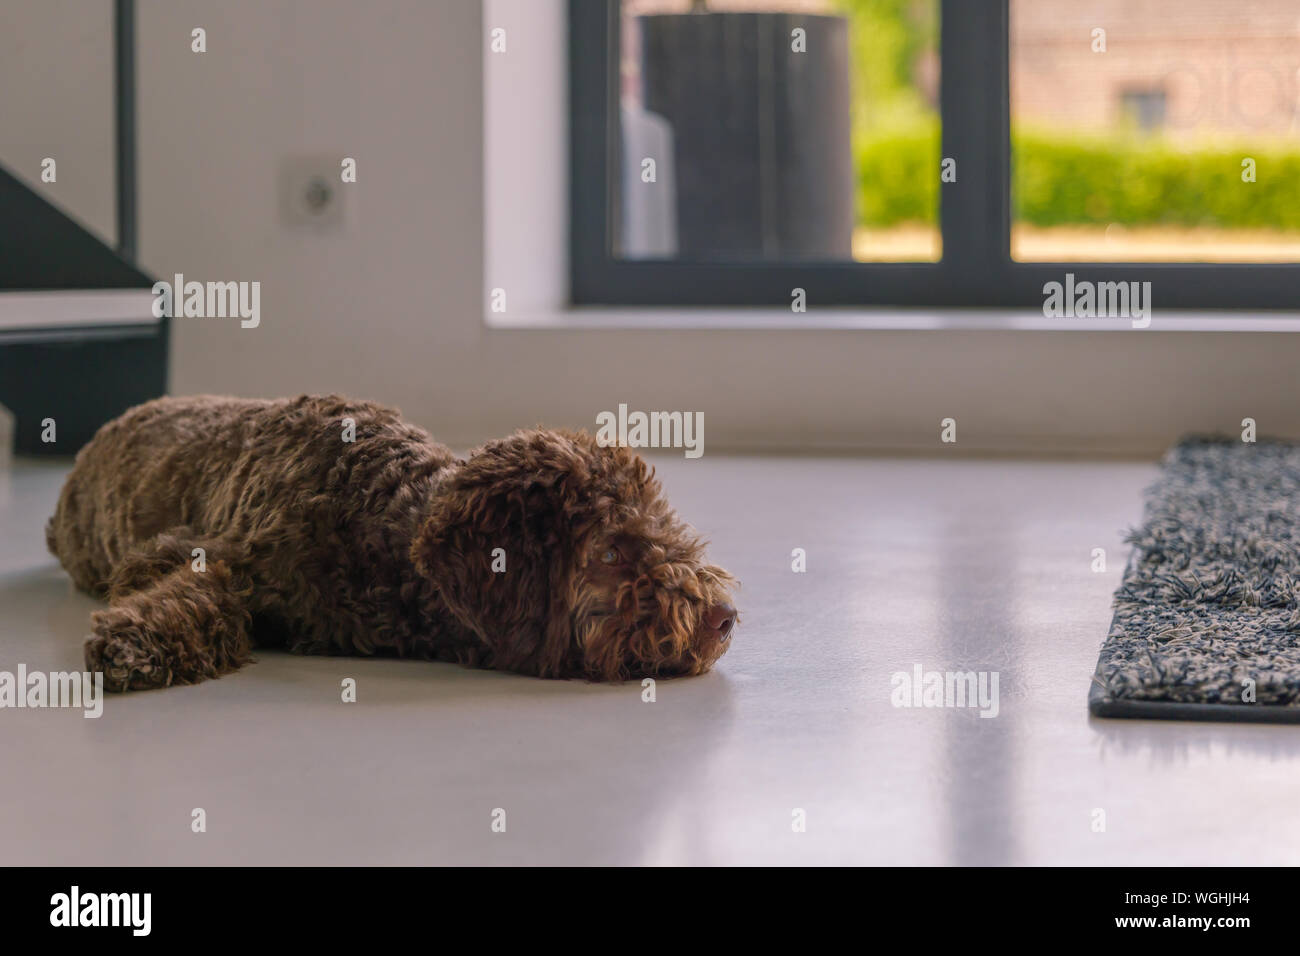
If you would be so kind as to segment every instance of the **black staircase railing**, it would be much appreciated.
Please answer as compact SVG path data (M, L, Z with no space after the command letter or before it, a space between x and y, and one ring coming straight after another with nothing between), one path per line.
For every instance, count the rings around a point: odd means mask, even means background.
M163 394L166 389L169 318L153 323L145 305L138 324L106 323L103 316L89 316L85 326L65 323L43 329L37 312L27 321L26 304L42 297L12 296L7 301L20 303L0 329L0 401L15 417L15 449L22 454L71 455L105 422L131 406ZM112 248L0 166L0 299L11 293L128 290L148 290L154 281L137 267L138 239L136 213L135 0L113 0L117 249ZM48 421L53 420L55 441L49 441Z

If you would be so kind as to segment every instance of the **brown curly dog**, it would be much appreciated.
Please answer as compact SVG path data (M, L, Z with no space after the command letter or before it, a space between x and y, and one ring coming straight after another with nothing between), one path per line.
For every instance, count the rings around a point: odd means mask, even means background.
M725 650L736 619L727 572L703 562L703 544L666 504L652 470L626 448L600 447L588 433L534 430L489 443L462 460L386 407L329 395L270 401L203 396L161 399L136 407L103 427L77 457L47 530L48 545L79 587L109 599L109 608L94 613L85 662L115 691L193 683L231 672L250 660L254 644L320 654L394 654L549 677L603 679L705 673Z

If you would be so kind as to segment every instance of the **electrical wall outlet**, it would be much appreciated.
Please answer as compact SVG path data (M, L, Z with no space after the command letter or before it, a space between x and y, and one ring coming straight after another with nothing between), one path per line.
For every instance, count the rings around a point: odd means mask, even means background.
M281 197L282 211L286 222L293 225L306 225L321 228L339 228L344 220L345 193L348 185L341 180L342 153L336 156L315 155L290 157L284 161L281 179Z

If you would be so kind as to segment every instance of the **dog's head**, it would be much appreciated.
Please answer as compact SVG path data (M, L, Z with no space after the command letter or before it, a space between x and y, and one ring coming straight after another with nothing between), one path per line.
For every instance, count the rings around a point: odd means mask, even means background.
M533 430L490 443L450 469L411 548L417 569L433 581L449 610L489 648L492 666L545 676L616 680L640 676L695 674L706 672L727 648L737 617L728 591L733 580L723 569L705 563L703 542L668 507L652 471L639 456L622 447L601 447L588 433Z

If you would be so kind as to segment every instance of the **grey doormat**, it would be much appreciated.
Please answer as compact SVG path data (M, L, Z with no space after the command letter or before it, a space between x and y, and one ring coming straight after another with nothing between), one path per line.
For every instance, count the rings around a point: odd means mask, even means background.
M1160 479L1148 492L1143 526L1128 536L1134 549L1114 601L1114 619L1103 647L1089 697L1089 709L1094 716L1157 719L1300 722L1300 445L1284 442L1244 443L1236 439L1188 438L1166 454Z

